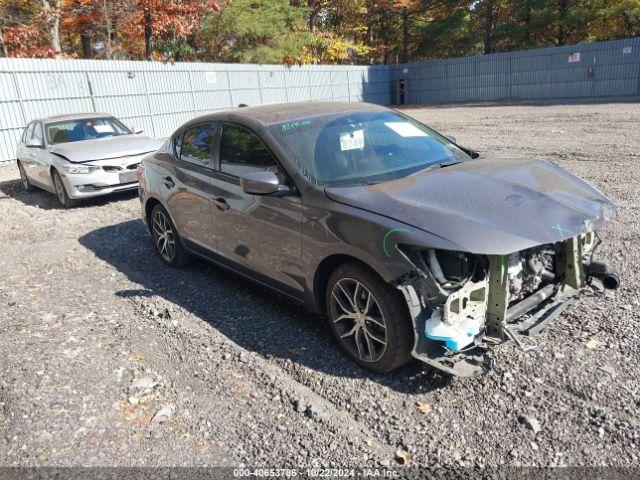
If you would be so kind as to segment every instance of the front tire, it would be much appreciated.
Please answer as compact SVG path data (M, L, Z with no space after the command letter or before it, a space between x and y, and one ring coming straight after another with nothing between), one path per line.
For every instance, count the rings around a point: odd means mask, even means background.
M19 159L17 162L19 170L22 185L23 189L27 192L32 192L36 189L35 188L31 182L26 174L26 172L22 163Z
M54 188L56 192L56 195L61 206L66 209L71 208L77 205L77 201L73 199L69 198L65 187L63 183L60 175L57 170L52 170L52 177Z
M411 358L411 352L413 345L413 332L406 304L400 293L384 282L375 272L356 262L352 262L341 265L333 272L328 282L325 302L331 328L338 342L346 353L361 366L376 373L386 373L405 365Z
M188 262L189 256L183 246L176 229L167 211L162 205L158 204L152 209L150 220L150 227L156 252L166 264L173 268L181 266Z

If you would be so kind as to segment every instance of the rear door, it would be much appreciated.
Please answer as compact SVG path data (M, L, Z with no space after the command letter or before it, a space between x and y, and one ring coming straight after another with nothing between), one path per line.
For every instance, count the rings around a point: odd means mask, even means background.
M35 173L34 169L35 165L35 159L34 154L36 149L27 146L27 144L30 140L33 134L33 130L36 122L30 122L25 129L16 153L17 159L21 162L26 174L31 180L35 180Z
M212 225L215 206L212 202L212 189L213 155L218 127L218 123L205 123L188 128L177 135L172 142L172 153L158 157L158 193L163 197L178 231L181 237L201 248L215 252L217 248L216 228Z
M50 153L45 148L45 144L43 127L40 122L34 122L34 127L32 133L31 141L32 141L42 146L41 148L30 148L32 156L33 166L32 170L34 179L41 184L53 188L53 183L50 170L51 165L50 158Z
M266 277L273 284L289 294L300 296L304 290L301 258L301 227L302 217L300 196L295 194L282 197L249 195L243 192L240 183L240 177L250 172L263 171L272 171L278 174L283 185L291 182L278 161L257 134L240 125L224 123L219 144L217 170L213 177L213 200L216 204L215 223L218 234L218 247L221 255L236 264L251 270L256 278Z

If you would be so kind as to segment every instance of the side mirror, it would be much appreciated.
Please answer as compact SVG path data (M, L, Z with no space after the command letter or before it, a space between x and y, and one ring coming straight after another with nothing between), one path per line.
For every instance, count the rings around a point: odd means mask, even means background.
M132 127L132 132L137 135L143 133L144 130L140 127L139 126L136 126Z
M43 143L33 139L27 140L26 147L31 148L42 148L44 147Z
M243 192L252 195L264 195L285 194L290 192L290 188L284 185L280 184L280 180L274 172L266 171L248 173L240 178L241 185Z
M456 137L452 136L447 136L449 135L445 136L445 138L449 140L451 142L455 144L457 144L457 142Z

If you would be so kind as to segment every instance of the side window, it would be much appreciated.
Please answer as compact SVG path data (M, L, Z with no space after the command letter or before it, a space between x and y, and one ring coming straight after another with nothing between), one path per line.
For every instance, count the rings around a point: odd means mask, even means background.
M30 123L25 129L22 139L24 143L28 142L31 138L33 133L33 130L35 123Z
M205 165L211 161L212 157L216 128L216 124L203 124L191 128L185 131L184 134L176 139L176 154L180 155L181 160L200 165Z
M43 132L41 124L36 122L35 124L34 122L34 127L32 136L33 140L41 144L43 144Z
M225 173L239 177L251 172L260 171L272 171L279 174L283 174L277 161L257 135L241 127L230 125L224 125L220 145L220 170Z
M174 139L174 153L177 158L180 158L181 153L182 143L184 137L184 133L182 133Z

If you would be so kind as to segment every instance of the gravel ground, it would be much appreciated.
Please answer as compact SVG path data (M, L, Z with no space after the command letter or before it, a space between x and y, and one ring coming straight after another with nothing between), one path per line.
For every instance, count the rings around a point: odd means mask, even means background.
M133 193L88 202L73 210L59 210L52 195L39 191L28 195L21 190L16 165L0 166L0 465L9 466L213 466L396 466L398 448L412 465L444 466L551 465L638 466L640 446L639 316L640 250L640 103L550 105L470 106L407 109L408 113L482 152L506 156L550 158L594 184L617 203L620 215L602 232L604 243L599 253L618 267L622 283L618 291L586 296L536 339L537 349L526 353L507 343L497 352L495 370L479 379L451 379L416 362L388 376L372 375L351 364L337 349L323 320L283 297L201 261L179 270L170 270L157 259L139 217L139 202Z

